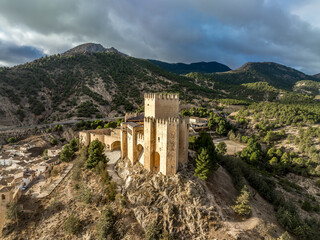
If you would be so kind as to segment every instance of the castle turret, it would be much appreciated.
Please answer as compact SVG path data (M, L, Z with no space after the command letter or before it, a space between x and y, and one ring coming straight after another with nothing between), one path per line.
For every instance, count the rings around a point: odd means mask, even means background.
M178 117L179 115L179 95L177 94L160 94L148 93L144 95L145 101L145 117L161 118L165 119L171 117Z

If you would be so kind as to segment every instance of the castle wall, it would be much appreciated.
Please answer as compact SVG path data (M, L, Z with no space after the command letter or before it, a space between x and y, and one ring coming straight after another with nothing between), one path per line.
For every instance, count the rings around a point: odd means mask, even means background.
M166 175L166 171L167 167L166 165L167 149L167 141L168 127L166 122L164 121L166 120L158 119L156 122L156 144L155 151L159 153L160 157L160 172Z
M121 155L123 160L124 158L127 157L127 153L128 155L127 151L128 147L127 142L127 124L123 123L121 125Z
M147 170L151 171L151 164L154 160L155 148L155 123L153 118L145 117L144 122L144 166Z
M156 150L160 155L160 172L166 175L174 175L178 169L179 147L179 127L180 123L178 118L171 118L167 119L156 119Z
M180 121L179 132L179 164L183 164L187 162L188 160L188 156L189 138L189 126L188 119L185 118Z
M98 140L102 143L104 144L104 134L90 133L90 142L95 141L93 140Z
M121 130L117 128L115 129L113 129L110 133L110 135L104 135L104 139L103 143L105 144L107 152L108 151L112 151L116 149L119 149L121 145L120 146L121 136ZM119 142L118 146L117 144L116 146L115 142Z
M166 171L165 175L168 175L170 176L175 175L178 169L179 149L179 120L177 119L173 119L173 120L168 122L167 143L167 150L166 167Z
M80 143L81 143L85 146L88 146L90 143L90 133L87 131L83 131L79 133L79 137Z

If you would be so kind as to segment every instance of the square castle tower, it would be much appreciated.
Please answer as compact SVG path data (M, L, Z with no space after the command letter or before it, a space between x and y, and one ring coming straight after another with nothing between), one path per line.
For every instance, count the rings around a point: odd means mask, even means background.
M189 128L189 119L179 117L179 96L176 94L159 94L149 93L144 95L144 107L145 111L143 121L137 123L129 119L121 125L121 144L122 158L126 157L134 164L139 161L148 170L155 173L160 172L165 175L174 175L177 171L180 164L185 164L188 160Z

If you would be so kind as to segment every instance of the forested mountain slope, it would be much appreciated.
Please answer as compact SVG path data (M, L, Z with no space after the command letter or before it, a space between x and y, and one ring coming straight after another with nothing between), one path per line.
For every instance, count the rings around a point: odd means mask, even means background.
M183 63L168 63L156 60L148 60L150 61L154 64L162 68L167 71L177 74L187 74L191 72L209 73L230 71L231 69L227 66L223 64L214 61L212 62L199 62L187 64Z
M189 99L205 97L210 97L213 91L210 89L198 86L192 79L167 72L146 60L129 57L115 50L103 51L100 46L91 46L88 51L88 46L74 49L69 51L64 54L45 57L26 64L13 67L0 69L0 125L27 124L69 118L73 116L84 117L104 116L112 111L121 114L125 111L131 111L141 105L143 100L143 92L179 92L182 99Z
M61 54L41 58L32 62L9 68L0 68L0 126L27 125L81 117L90 118L121 115L127 111L132 111L142 106L144 92L179 92L181 100L199 106L207 106L219 99L233 99L249 101L274 101L292 99L299 99L306 100L304 94L292 92L292 88L298 81L307 79L316 80L314 77L306 75L296 70L274 63L248 63L236 70L222 73L190 73L185 76L174 74L166 71L147 60L130 57L112 48L105 48L99 44L90 43L81 45Z

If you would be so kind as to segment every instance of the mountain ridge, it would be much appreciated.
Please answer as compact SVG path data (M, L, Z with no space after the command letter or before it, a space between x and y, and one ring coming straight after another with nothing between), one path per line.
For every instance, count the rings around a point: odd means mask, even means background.
M93 43L85 43L68 50L61 55L65 55L81 54L90 53L100 53L104 52L109 53L118 53L124 55L126 55L113 47L107 48L103 47L101 44Z
M214 72L224 72L232 70L227 66L221 63L215 61L207 62L202 61L200 62L196 62L188 64L184 63L169 63L157 60L149 59L147 59L151 62L167 71L177 74L187 74L191 72L211 73Z
M212 106L211 100L225 98L259 101L268 100L276 100L274 92L267 84L245 85L249 83L265 82L274 87L291 91L296 82L307 79L318 81L313 77L291 68L275 63L247 63L235 70L217 73L190 73L185 76L177 75L164 70L148 60L131 57L124 54L113 48L108 49L99 44L87 43L71 49L64 54L59 54L41 58L25 64L7 68L0 68L0 126L21 125L29 125L79 117L93 117L122 115L124 112L136 110L142 106L144 92L174 92L179 93L180 99L186 103L198 106Z

